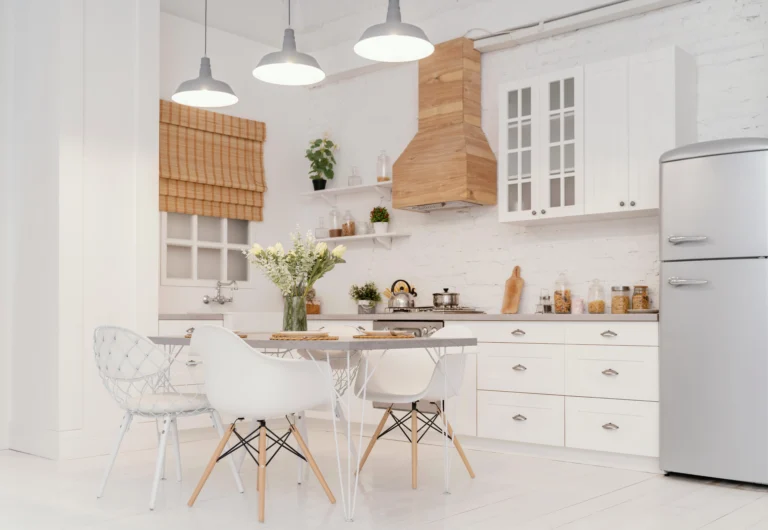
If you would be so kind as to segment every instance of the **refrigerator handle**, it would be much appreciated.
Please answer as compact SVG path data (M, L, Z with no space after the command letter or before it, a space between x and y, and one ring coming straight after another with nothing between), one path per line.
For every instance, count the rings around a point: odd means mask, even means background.
M671 244L676 245L683 243L694 242L703 242L707 240L707 236L673 236L668 236L668 240Z
M704 285L708 283L708 280L692 279L685 279L676 277L672 277L667 280L669 284L676 287L681 286L689 286Z

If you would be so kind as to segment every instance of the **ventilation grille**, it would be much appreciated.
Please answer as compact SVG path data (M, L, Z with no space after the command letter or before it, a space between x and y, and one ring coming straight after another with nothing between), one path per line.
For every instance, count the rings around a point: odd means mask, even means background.
M409 206L402 208L408 210L422 212L430 212L435 210L450 209L455 209L476 206L476 203L465 201L450 201L446 202L441 202L422 205Z

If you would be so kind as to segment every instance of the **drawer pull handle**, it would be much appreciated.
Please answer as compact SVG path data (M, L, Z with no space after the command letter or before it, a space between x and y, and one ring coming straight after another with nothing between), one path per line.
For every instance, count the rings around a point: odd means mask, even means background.
M525 331L524 331L520 329L516 329L510 333L513 335L518 336L522 336L526 335Z
M513 417L513 420L518 421L525 421L528 419L524 415L518 414Z
M618 430L619 428L618 426L612 423L607 423L603 425L602 424L602 428L608 430Z
M512 370L519 371L526 371L527 369L528 368L520 364L518 364L512 368L514 369Z
M192 360L188 360L187 362L186 360L186 366L190 367L194 367L199 365L200 363L201 365L201 361Z
M668 283L674 287L685 286L689 286L706 285L708 282L708 280L698 279L686 279L674 277L668 278Z
M609 369L603 370L602 373L607 376L616 376L620 374L616 371L610 368Z
M601 336L609 338L612 338L617 336L619 335L615 332L611 330L607 330L603 332L602 331Z

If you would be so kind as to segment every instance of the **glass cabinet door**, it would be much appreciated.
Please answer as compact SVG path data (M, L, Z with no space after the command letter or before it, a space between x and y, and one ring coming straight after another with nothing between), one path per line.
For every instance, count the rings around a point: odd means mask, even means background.
M538 164L536 147L538 130L535 119L538 102L535 80L527 82L517 82L502 86L500 92L500 132L499 137L500 143L498 168L499 218L503 221L517 220L535 215L536 191L534 177Z
M541 77L539 82L542 92L540 117L543 123L541 133L542 157L542 170L539 176L539 215L546 218L583 213L583 104L582 69L578 68L548 76Z

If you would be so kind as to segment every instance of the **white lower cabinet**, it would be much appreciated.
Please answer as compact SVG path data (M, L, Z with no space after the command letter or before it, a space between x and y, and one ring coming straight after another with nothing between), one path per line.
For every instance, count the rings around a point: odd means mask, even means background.
M565 447L657 457L659 449L659 403L604 399L565 397Z
M651 401L658 401L659 392L658 375L658 347L599 346L568 345L565 349L565 394L571 396L595 397Z
M513 344L487 343L482 345L478 360L478 388L484 390L524 392L547 394L564 394L564 346L548 344Z
M564 446L564 397L560 396L502 392L478 391L478 437L559 446Z

